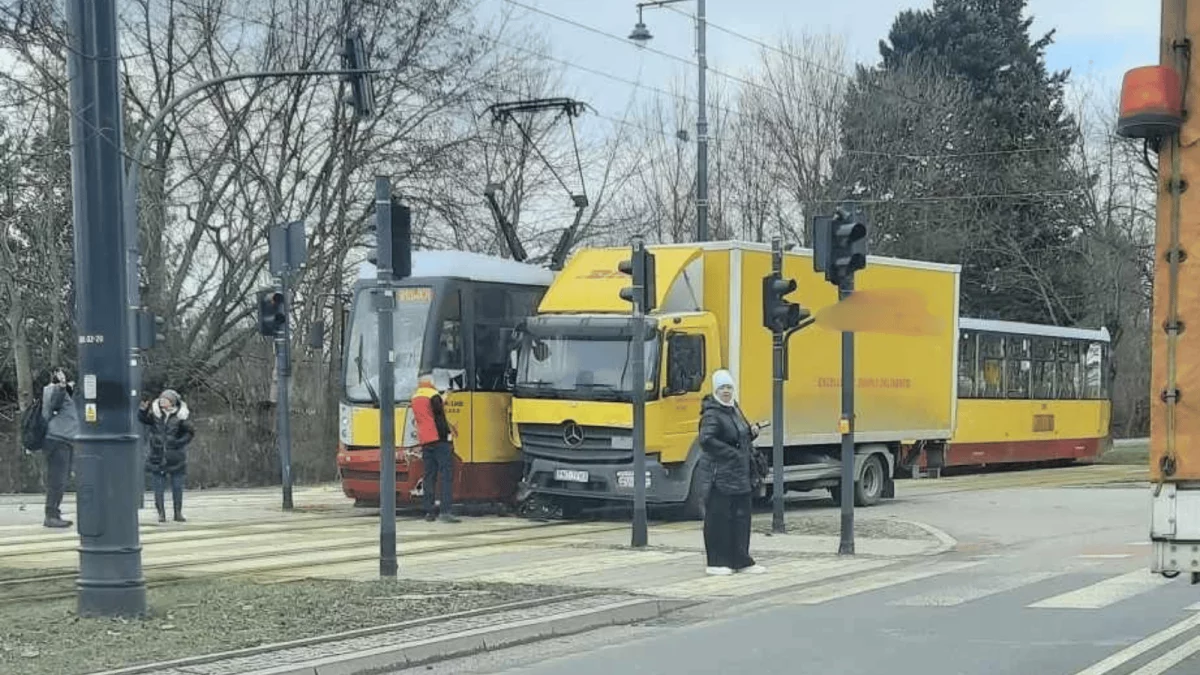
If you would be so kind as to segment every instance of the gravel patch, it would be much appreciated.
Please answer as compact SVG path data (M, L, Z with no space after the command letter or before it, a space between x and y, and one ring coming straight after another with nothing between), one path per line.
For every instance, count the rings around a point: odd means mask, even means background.
M0 671L33 675L80 675L102 670L232 650L470 610L563 593L564 589L529 585L427 582L407 580L361 582L313 580L260 584L250 579L190 580L148 590L150 615L140 620L82 619L75 614L75 599L0 604Z
M920 527L908 522L890 519L863 519L856 514L854 522L854 533L856 537L935 541L936 537ZM828 536L840 536L840 513L797 516L793 512L786 515L787 534L774 536L803 535ZM764 519L755 519L753 532L772 536L770 516Z

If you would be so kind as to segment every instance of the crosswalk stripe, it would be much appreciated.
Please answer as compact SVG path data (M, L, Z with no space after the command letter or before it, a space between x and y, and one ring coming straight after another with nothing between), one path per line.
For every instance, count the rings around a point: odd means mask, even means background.
M513 583L531 583L549 579L563 579L580 575L591 574L615 567L634 566L694 556L694 553L677 553L647 550L634 552L622 551L608 553L589 551L570 560L554 560L517 569L472 576L474 580Z
M788 594L784 600L785 604L815 605L900 584L955 572L979 566L982 562L962 562L960 563L935 563L921 566L905 571L882 570L857 579L825 585Z
M762 575L736 574L732 576L705 576L701 558L696 564L696 577L662 585L638 585L627 590L669 597L738 596L748 595L782 586L791 586L840 577L896 564L894 561L869 559L848 561L827 561L801 560L766 564L770 571Z
M1130 675L1162 675L1172 668L1200 651L1200 637L1196 637L1183 644L1142 667Z
M1038 609L1099 609L1130 598L1171 582L1159 576L1153 575L1147 570L1138 570L1123 575L1112 577L1079 589L1048 598L1026 606Z
M1132 645L1077 673L1074 675L1106 675L1116 669L1180 635L1200 626L1200 613L1171 626Z
M1003 575L984 577L975 582L946 588L901 599L888 604L895 606L922 607L946 607L960 605L970 601L1005 592L1060 576L1063 572L1039 572L1035 573Z

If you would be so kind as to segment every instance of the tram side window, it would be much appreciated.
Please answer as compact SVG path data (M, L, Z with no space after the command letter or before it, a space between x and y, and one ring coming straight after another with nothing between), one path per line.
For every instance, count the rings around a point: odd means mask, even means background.
M474 291L475 324L474 329L474 346L476 387L477 391L494 392L506 391L505 375L509 362L509 337L520 320L534 314L543 292L496 285L477 285Z
M1004 398L1004 360L1005 340L1003 335L981 334L979 340L980 381L976 390L979 397L986 398Z
M1016 336L1008 336L1006 343L1006 397L1012 399L1024 399L1029 397L1031 368L1030 353L1030 339Z
M462 328L461 299L459 292L453 291L447 295L443 308L438 339L438 348L433 368L453 370L459 370L464 369Z
M958 372L958 386L960 398L974 398L977 394L975 388L977 357L976 349L977 341L977 335L973 333L963 333L960 338Z
M1058 350L1057 359L1058 367L1056 375L1057 399L1079 399L1082 382L1081 363L1079 343L1073 340L1057 340Z
M1055 340L1048 338L1032 338L1032 384L1030 397L1034 399L1055 399Z
M1091 399L1101 399L1105 397L1104 376L1104 344L1097 342L1092 342L1087 344L1084 354L1084 398Z

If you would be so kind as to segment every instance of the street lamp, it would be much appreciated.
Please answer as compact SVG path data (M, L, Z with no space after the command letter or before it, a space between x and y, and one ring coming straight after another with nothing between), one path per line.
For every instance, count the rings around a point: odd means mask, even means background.
M708 144L706 104L706 21L705 0L696 0L697 4L698 107L697 126L697 216L696 233L697 241L708 241ZM637 3L638 20L628 38L642 47L653 37L643 21L643 10L647 7L656 7L683 2L688 0L654 0Z

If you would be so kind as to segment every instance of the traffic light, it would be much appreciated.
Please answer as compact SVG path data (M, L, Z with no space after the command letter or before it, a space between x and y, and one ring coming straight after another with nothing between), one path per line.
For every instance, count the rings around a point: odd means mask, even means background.
M773 332L783 333L798 327L801 321L808 316L809 312L796 303L788 301L785 297L797 289L797 282L793 279L785 279L775 272L762 278L763 294L763 326Z
M163 318L155 315L145 308L136 310L137 324L137 348L144 350L148 350L154 347L157 343L165 341L165 336L162 331L164 324Z
M632 285L621 289L620 296L625 301L638 304L644 314L653 310L656 306L655 269L655 257L640 241L633 244L631 258L618 263L618 271L631 277Z
M284 294L278 290L271 289L258 291L258 316L259 334L268 337L276 337L282 335L287 319L287 308Z
M370 67L361 28L357 28L351 35L346 37L344 50L342 54L344 70L363 71L342 76L343 80L349 83L351 91L349 101L354 111L356 118L365 119L375 116L376 112L376 105L371 74L365 71L369 71Z
M865 267L867 252L867 225L858 214L852 214L842 209L838 209L833 216L818 216L814 218L813 241L813 253L814 271L824 272L827 281L839 287L846 281L851 280L854 274Z
M368 253L368 261L379 269L392 269L392 279L402 279L411 276L412 260L411 229L411 208L402 204L397 196L391 196L389 210L383 219L391 225L381 231L378 225L378 218L370 222L367 227L368 232L374 235L375 241ZM381 264L380 255L385 256Z

